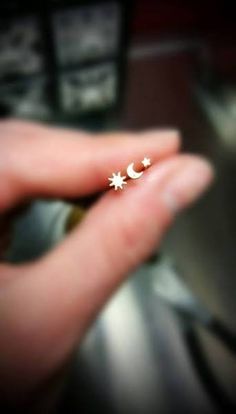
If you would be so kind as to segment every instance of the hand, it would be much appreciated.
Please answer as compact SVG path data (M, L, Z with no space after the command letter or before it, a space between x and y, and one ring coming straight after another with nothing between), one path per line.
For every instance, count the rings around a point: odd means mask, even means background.
M5 392L27 393L47 378L67 357L78 343L104 304L134 268L150 255L154 248L159 245L164 234L178 212L195 201L211 182L213 177L212 168L207 161L193 155L177 155L179 144L178 132L172 131L159 131L133 134L129 133L103 134L95 137L86 133L69 131L17 121L5 121L0 123L0 211L2 215L29 197L55 197L72 198L107 189L108 179L112 172L123 170L132 161L140 162L145 155L152 159L152 167L145 171L141 179L129 181L124 190L119 192L110 190L91 208L80 226L52 251L36 262L15 266L5 263L0 264L0 389Z

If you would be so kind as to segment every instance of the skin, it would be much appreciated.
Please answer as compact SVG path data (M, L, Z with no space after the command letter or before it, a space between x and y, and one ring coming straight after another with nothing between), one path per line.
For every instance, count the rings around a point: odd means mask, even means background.
M66 359L80 342L89 326L106 302L134 268L147 258L160 243L165 233L179 212L196 201L212 182L213 170L209 162L197 156L179 153L180 141L178 132L165 130L136 133L101 134L95 137L85 133L47 127L40 125L13 120L0 122L0 212L2 220L11 209L30 198L38 197L73 198L108 189L108 178L113 172L121 171L123 175L128 164L134 160L136 167L145 156L152 158L152 165L139 180L130 180L123 191L108 190L89 211L80 226L52 251L36 262L15 266L1 262L0 267L0 389L2 395L9 395L17 399L19 395L27 395L45 381Z

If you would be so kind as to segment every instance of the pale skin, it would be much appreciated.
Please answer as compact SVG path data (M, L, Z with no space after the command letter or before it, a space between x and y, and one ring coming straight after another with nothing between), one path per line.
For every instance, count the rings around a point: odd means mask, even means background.
M34 197L71 198L107 190L100 200L90 209L82 223L60 244L37 262L16 266L5 263L0 263L0 389L2 395L26 395L42 383L61 365L79 344L88 328L106 302L134 269L152 253L153 249L159 246L165 233L178 213L196 201L212 182L213 170L209 162L197 156L179 153L180 141L178 132L165 130L137 133L100 134L95 137L84 132L68 131L20 121L2 121L0 125L0 213L3 219L5 213L25 200ZM109 190L108 178L115 171L125 172L125 168L132 162L139 162L147 155L153 163L138 180L130 180L122 191Z

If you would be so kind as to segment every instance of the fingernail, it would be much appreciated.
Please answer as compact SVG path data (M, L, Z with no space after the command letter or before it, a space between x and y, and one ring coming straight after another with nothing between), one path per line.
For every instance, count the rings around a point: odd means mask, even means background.
M214 176L213 168L209 162L201 158L194 157L183 165L183 166L179 171L175 171L172 176L165 184L162 195L164 202L173 213L177 213L178 212L192 203L206 190L212 181Z
M160 128L156 129L150 129L142 131L141 133L147 135L151 136L154 135L166 134L167 135L180 135L180 130L173 128Z
M160 147L161 143L163 144L163 148L166 148L169 144L171 148L175 147L177 151L180 148L181 144L181 135L180 131L173 129L161 129L153 130L155 129L151 130L147 130L142 132L141 135L143 139L148 140L154 141L158 139L158 144Z
M142 132L141 133L143 137L148 139L149 138L151 139L155 137L157 138L158 137L159 139L163 137L163 139L180 139L181 134L179 130L177 129L169 129L165 128L167 129L154 129L146 130Z

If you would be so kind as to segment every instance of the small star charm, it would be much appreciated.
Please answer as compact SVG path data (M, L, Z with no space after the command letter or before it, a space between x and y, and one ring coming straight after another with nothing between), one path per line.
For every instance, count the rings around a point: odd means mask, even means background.
M123 185L127 184L126 180L125 182L126 176L121 176L121 174L119 171L117 174L113 173L111 178L108 178L109 182L110 181L112 182L108 185L110 186L114 186L114 189L117 190L118 188L123 189Z
M142 161L142 163L144 167L145 168L149 167L151 164L151 160L150 159L145 157Z

